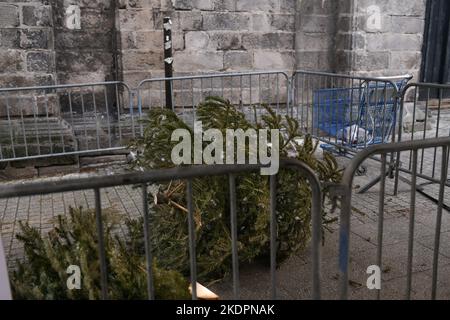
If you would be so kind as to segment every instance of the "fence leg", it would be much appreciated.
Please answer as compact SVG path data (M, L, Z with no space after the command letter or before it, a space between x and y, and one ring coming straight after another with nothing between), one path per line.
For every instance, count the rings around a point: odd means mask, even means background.
M340 282L339 284L340 300L347 300L348 296L348 273L349 255L350 225L351 203L351 191L348 187L344 189L344 193L341 198L341 208L339 246L339 278Z

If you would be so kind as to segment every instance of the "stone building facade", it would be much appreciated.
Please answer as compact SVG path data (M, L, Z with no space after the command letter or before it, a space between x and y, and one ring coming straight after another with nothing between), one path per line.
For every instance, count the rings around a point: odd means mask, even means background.
M0 87L105 81L119 79L134 85L146 78L164 75L162 22L163 16L171 16L173 24L174 72L179 75L215 72L278 69L289 71L301 69L375 75L389 75L409 72L418 77L420 68L426 6L426 0L179 0L1 0L0 5Z

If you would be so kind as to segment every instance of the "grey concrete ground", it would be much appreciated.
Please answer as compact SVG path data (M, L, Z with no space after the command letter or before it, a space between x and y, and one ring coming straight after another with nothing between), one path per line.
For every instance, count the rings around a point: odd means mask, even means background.
M367 175L355 179L355 190L353 198L353 211L351 223L350 266L350 297L354 299L374 299L376 293L367 289L366 285L367 277L366 270L368 266L376 264L379 185L362 195L356 194L357 189L379 173L379 163L372 161L366 163L368 168ZM43 232L52 228L55 215L67 213L68 206L81 206L89 208L94 207L94 195L92 191L83 191L41 196L37 196L0 200L1 231L6 253L11 267L16 259L20 257L22 249L15 236L19 228L18 221L28 221ZM409 218L410 212L410 186L405 183L400 183L400 192L398 196L392 196L393 180L387 180L383 245L382 286L382 299L403 299L405 291ZM434 240L434 233L437 205L417 193L415 225L412 298L417 299L428 299L431 295L431 274ZM290 299L309 299L311 292L311 260L308 250L294 256L281 265L277 273L278 292L281 298ZM337 299L338 275L338 223L334 223L326 233L324 245L322 249L322 289L324 298ZM266 299L270 297L270 276L268 267L260 263L250 266L241 266L241 290L242 298ZM118 187L102 190L102 208L115 208L124 215L137 216L141 214L141 203L139 190L128 187ZM450 299L450 234L450 212L444 211L442 225L442 234L439 260L438 298ZM211 287L225 299L232 297L231 279L227 279ZM341 157L339 160L344 167L348 160ZM450 203L449 194L446 193L447 203ZM106 173L103 168L100 173Z

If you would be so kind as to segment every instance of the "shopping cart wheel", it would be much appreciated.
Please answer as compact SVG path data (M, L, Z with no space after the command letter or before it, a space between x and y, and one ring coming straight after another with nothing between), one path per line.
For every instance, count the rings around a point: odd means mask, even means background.
M363 165L362 165L357 169L356 174L357 176L361 176L365 175L367 171L367 167Z

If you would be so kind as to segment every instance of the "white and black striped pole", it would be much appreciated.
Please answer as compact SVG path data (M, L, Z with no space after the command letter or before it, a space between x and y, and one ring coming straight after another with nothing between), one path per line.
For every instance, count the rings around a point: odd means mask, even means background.
M172 22L169 16L163 19L164 37L164 54L165 76L167 78L173 78L173 66L172 43ZM172 109L173 105L172 98L172 80L166 80L165 84L166 100L166 108Z

